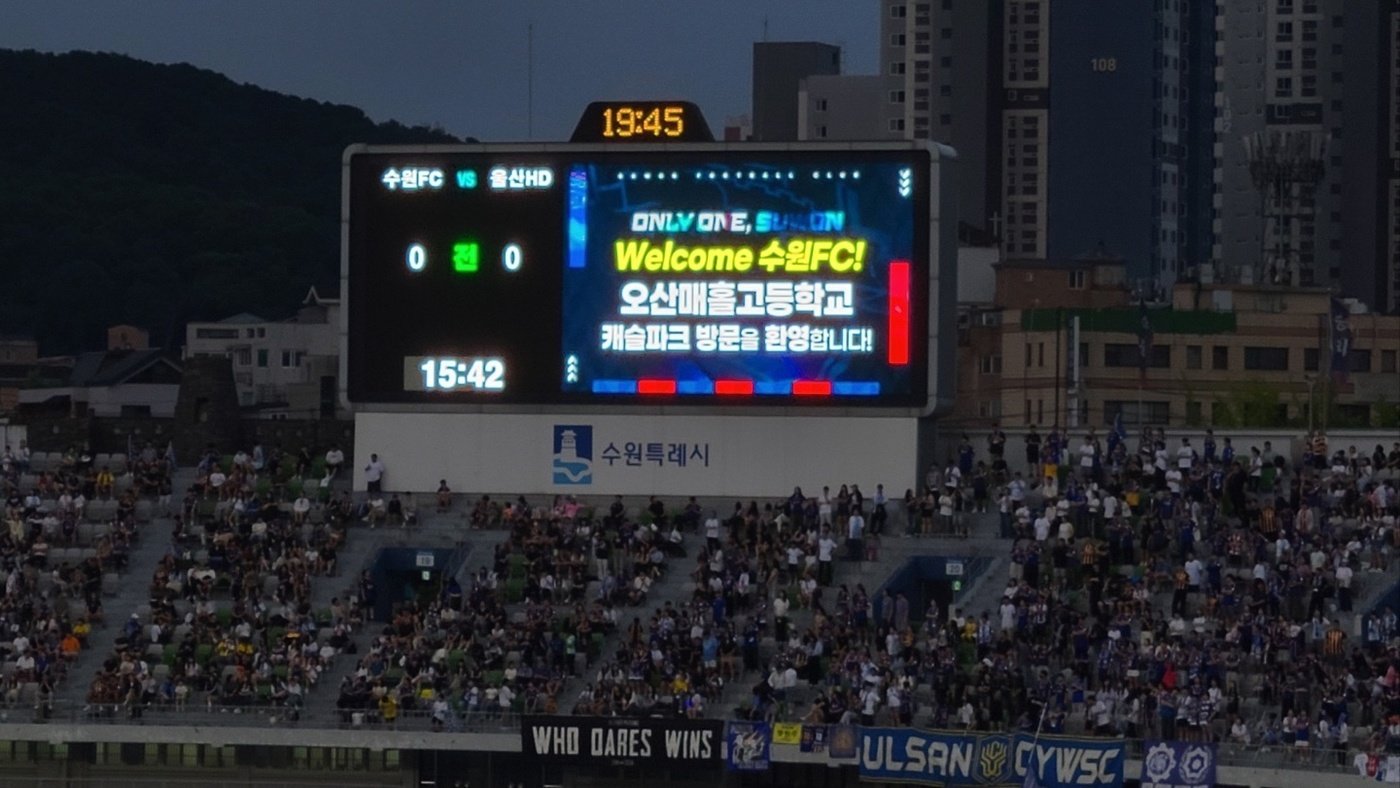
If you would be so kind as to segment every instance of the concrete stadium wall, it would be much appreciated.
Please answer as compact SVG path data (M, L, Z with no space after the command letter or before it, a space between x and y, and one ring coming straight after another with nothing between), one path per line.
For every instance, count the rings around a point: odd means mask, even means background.
M823 485L858 484L869 498L881 482L892 497L913 485L917 470L918 420L907 418L596 415L358 413L355 426L355 490L365 488L363 465L373 451L386 465L385 490L424 492L434 490L442 478L455 490L488 492L771 497L784 495L798 485L811 494ZM572 454L561 447L561 433L572 430L575 444Z

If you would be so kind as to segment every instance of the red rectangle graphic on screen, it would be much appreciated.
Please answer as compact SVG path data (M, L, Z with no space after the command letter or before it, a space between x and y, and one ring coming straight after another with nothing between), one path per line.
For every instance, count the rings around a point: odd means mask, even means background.
M653 379L640 379L637 383L637 388L638 394L645 395L672 395L676 393L677 389L677 384L675 380Z
M830 396L832 391L832 382L823 380L794 380L792 384L792 392L794 396Z
M911 276L910 263L905 260L895 260L889 264L887 361L891 366L901 366L908 365L910 360L910 304Z
M755 387L753 380L726 380L720 379L714 381L714 392L716 395L729 396L749 396L754 394Z

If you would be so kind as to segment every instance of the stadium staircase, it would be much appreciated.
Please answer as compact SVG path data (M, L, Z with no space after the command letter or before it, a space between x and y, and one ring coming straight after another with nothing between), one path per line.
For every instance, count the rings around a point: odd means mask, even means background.
M90 685L104 662L114 653L116 642L127 621L149 602L149 587L157 564L170 550L174 522L169 511L154 511L151 519L139 523L138 538L131 547L126 570L121 574L119 582L103 600L103 621L93 626L87 645L69 667L67 680L56 689L54 698L58 706L80 708L85 704ZM195 480L194 468L176 469L172 479L172 490L186 490Z

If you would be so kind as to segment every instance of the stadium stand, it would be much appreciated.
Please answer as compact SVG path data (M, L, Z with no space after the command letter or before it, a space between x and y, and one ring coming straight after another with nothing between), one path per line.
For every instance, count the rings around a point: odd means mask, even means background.
M1400 450L1331 450L1315 435L1301 459L1203 434L1169 447L1161 433L1144 432L1133 447L1122 431L1035 440L1023 461L964 443L901 499L851 486L748 502L539 502L482 495L352 495L315 454L211 457L175 476L144 478L125 457L91 457L89 465L131 469L83 490L82 453L30 457L28 470L8 464L5 617L26 631L5 643L6 699L15 706L55 696L70 641L87 655L97 625L113 645L88 692L89 714L114 722L145 714L271 713L284 722L447 730L515 728L520 713L733 717L1211 740L1244 752L1334 768L1356 753L1400 752L1400 653L1395 611L1376 601L1395 584ZM469 557L433 594L393 605L389 621L370 621L377 591L363 574L377 545L412 544L417 535L454 540ZM905 560L930 553L978 556L986 569L945 609L918 609L886 582ZM115 592L123 557L152 579L145 596L103 626L101 588ZM171 542L151 544L144 518L161 513L174 481L187 494L170 519ZM17 657L20 646L35 653L36 671ZM72 564L68 573L43 570L57 561Z

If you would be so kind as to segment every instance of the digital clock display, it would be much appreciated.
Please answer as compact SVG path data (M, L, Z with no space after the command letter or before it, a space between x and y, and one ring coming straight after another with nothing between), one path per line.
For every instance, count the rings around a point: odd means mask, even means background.
M409 356L404 358L404 391L450 392L459 391L492 392L504 392L506 388L506 366L504 360L497 358L481 358L427 357Z
M697 106L689 102L653 102L595 102L586 109L574 131L571 142L713 142L712 132Z

